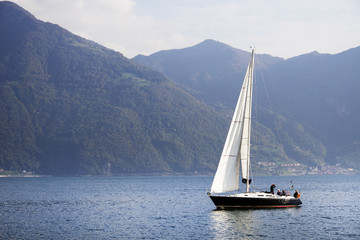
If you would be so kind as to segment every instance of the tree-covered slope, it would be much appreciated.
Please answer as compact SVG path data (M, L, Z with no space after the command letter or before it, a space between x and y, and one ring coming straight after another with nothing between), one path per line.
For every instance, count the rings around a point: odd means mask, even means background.
M304 126L310 134L323 143L326 148L327 153L325 157L326 161L331 164L335 164L339 163L347 167L353 167L358 168L358 164L360 156L354 148L348 146L356 146L360 139L360 130L359 126L360 118L360 113L358 105L360 101L360 70L358 66L360 59L360 46L338 54L320 54L315 52L299 56L273 66L266 74L266 77L271 79L270 86L272 90L273 100L274 105L281 114L285 114L294 118ZM349 150L345 153L343 149ZM352 156L351 161L349 156Z
M0 168L7 170L22 170L35 171L45 174L92 174L150 172L171 172L206 171L213 170L217 162L226 123L225 118L212 109L178 88L175 84L159 73L139 65L127 59L121 54L105 48L95 43L76 36L56 25L42 22L12 2L0 2L0 164Z
M255 92L259 113L256 119L276 137L279 144L283 146L285 155L278 149L278 156L283 155L283 160L290 159L310 166L340 163L347 167L357 167L360 156L357 151L344 153L344 149L354 149L359 141L360 129L358 125L360 114L357 104L360 100L360 78L360 70L357 65L360 61L360 48L355 48L336 55L312 53L286 60L265 55L256 55L255 66L256 88ZM197 45L184 49L163 51L147 56L136 56L134 60L158 70L175 81L192 95L214 106L222 105L230 108L234 107L250 53L235 49L225 44L211 40L207 40ZM272 152L268 147L266 152L262 151L263 155L257 159L263 159ZM270 95L271 104L267 102ZM277 157L268 157L269 160ZM266 91L263 82L266 86Z

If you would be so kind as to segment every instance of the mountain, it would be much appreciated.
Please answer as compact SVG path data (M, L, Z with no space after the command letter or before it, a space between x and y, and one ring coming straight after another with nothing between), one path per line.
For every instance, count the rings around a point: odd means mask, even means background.
M286 60L268 55L257 55L255 75L256 79L258 110L257 121L283 146L285 155L279 154L283 159L292 160L310 166L322 166L326 164L334 165L339 163L346 167L360 168L359 162L360 154L356 147L359 143L360 129L357 124L360 120L360 114L355 103L360 102L358 93L360 89L360 69L356 66L360 61L360 47L333 55L314 52ZM240 86L239 80L244 74L250 54L214 40L208 40L189 48L177 50L160 51L149 56L138 55L132 60L158 70L179 84L185 91L212 106L225 106L231 109L235 105ZM267 96L270 96L270 104ZM269 140L263 139L263 143Z
M148 66L156 70L161 72L172 79L180 86L191 93L198 98L212 105L225 104L234 108L239 91L239 86L242 82L242 77L244 76L248 62L250 58L250 53L242 50L236 49L230 46L220 42L212 40L206 40L201 43L189 48L174 50L161 51L148 56L139 55L133 58L133 60L143 65ZM285 60L273 57L269 55L260 55L256 57L260 58L262 63L261 69L266 69L272 65Z
M121 54L75 35L54 24L42 22L16 4L9 2L0 2L0 157L0 168L7 170L25 170L45 174L62 175L124 173L133 173L211 171L215 169L226 129L226 119L222 114L198 100L178 87L175 83L158 72L142 66L126 58Z
M360 164L358 160L360 156L356 147L360 139L360 128L357 126L360 121L360 112L357 105L360 101L360 97L358 93L360 90L360 71L358 64L360 61L360 46L334 55L328 54L321 54L314 52L289 59L274 66L265 74L271 79L269 88L272 88L273 102L280 114L286 114L300 121L310 134L320 141L327 148L326 161L330 164L342 163L343 165L352 167L359 168ZM354 156L349 160L349 155ZM347 151L343 150L345 147Z
M0 169L20 171L25 170L45 174L62 175L143 173L206 172L215 171L226 133L244 76L250 53L213 40L207 40L194 46L183 49L162 51L148 56L138 56L131 60L126 58L122 54L75 35L56 25L42 22L16 4L9 2L0 2ZM359 67L360 48L354 48L339 54L331 55L314 52L286 60L264 54L257 55L255 76L256 82L252 145L253 169L264 174L262 164L302 164L306 166L340 165L360 169L359 132L359 112L356 104L359 100ZM270 174L280 174L275 168Z

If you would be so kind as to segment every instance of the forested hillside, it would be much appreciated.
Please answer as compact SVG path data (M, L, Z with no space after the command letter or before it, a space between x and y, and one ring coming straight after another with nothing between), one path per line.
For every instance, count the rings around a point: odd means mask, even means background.
M0 106L0 168L7 170L25 170L46 174L104 174L111 173L212 171L216 165L227 120L220 114L180 89L171 81L159 73L132 62L119 53L77 36L56 25L39 21L23 9L13 3L0 2L0 89L1 93Z
M266 74L266 78L270 78L270 88L272 89L273 103L279 113L288 115L294 118L306 128L310 135L321 141L326 148L326 153L325 160L331 165L339 163L345 166L360 168L360 155L356 147L360 139L360 113L358 105L360 101L360 70L358 66L360 62L360 46L334 55L326 54L321 54L314 52L289 59L272 67Z
M344 167L360 168L360 155L356 147L359 143L360 129L357 124L360 120L360 112L357 105L360 101L360 70L357 65L360 61L360 47L333 55L314 52L286 60L261 54L256 56L255 63L255 79L256 83L255 98L259 110L256 118L260 124L268 128L285 150L285 158L310 166L332 165L340 163ZM197 45L184 49L163 51L147 56L137 55L133 60L160 71L183 87L183 89L199 99L213 106L226 106L232 109L235 105L240 86L239 80L244 74L250 53L243 51L213 40L207 40ZM267 148L268 157L273 151Z

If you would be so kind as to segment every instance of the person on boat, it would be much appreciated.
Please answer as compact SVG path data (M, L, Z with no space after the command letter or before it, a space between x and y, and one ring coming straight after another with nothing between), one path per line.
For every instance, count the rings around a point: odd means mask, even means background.
M264 192L267 193L275 194L274 191L274 190L276 187L275 183L274 185L273 183L270 187L270 191L269 192L267 191Z
M300 194L296 188L294 195L293 195L296 199L300 198Z
M275 183L274 185L273 183L270 187L270 191L273 195L274 193L275 195L274 190L276 187Z
M286 193L284 189L283 188L281 195L282 196L286 196Z
M281 196L281 192L280 189L278 189L277 194L277 195Z

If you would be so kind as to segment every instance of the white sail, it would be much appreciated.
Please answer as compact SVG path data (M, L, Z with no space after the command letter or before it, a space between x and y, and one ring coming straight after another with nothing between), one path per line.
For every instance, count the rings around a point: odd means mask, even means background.
M221 193L239 189L239 179L240 163L241 161L242 173L242 178L248 181L249 177L250 157L250 140L252 93L254 51L252 51L252 55L244 80L240 93L233 117L219 163L213 182L211 189L211 193Z

